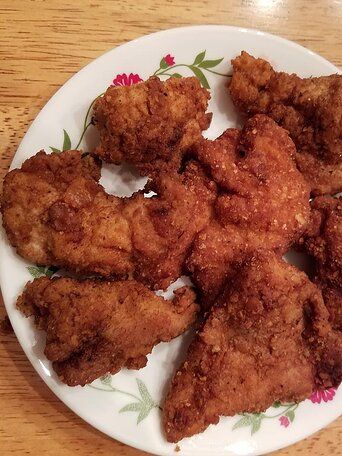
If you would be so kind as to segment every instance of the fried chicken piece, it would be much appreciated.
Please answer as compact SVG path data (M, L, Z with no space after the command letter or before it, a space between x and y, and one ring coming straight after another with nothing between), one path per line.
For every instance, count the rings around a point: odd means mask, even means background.
M47 223L49 209L76 179L97 182L100 178L100 162L89 155L82 158L80 151L70 151L59 154L46 155L44 151L40 151L33 157L25 161L20 170L14 170L6 175L3 185L3 192L1 204L1 210L3 218L3 224L10 242L16 249L19 255L38 264L52 265L53 259L47 245L49 229Z
M219 187L219 195L215 204L215 217L208 227L204 228L197 237L187 262L187 267L194 281L199 288L203 296L202 302L205 307L209 306L221 292L226 281L253 251L259 248L264 248L283 253L302 235L310 219L309 187L291 159L295 152L295 146L285 130L280 127L271 119L263 115L257 115L247 121L243 130L227 130L221 137L214 141L204 140L197 148L195 154Z
M50 279L43 277L28 283L22 295L18 298L17 307L27 316L34 315L37 326L46 332L45 356L53 362L53 367L61 381L71 386L84 385L107 373L114 374L124 367L135 369L145 367L147 360L146 355L151 352L153 346L162 341L166 342L183 333L195 320L198 307L195 303L195 294L189 287L177 289L173 301L167 301L156 295L140 283L132 280L113 282L104 282L93 280L78 281L70 278L58 278Z
M331 323L335 329L342 331L342 197L336 198L325 196L315 198L312 202L313 222L312 232L304 238L304 246L306 251L315 258L315 273L314 282L321 288L325 304L329 310Z
M230 85L230 93L235 106L244 114L249 116L260 113L269 115L280 125L288 130L297 148L295 156L297 166L310 184L312 193L316 195L328 193L333 194L342 190L342 75L334 75L303 79L294 74L276 72L268 62L262 59L257 59L243 51L240 56L232 60L233 74Z
M106 277L131 275L156 289L165 288L180 275L185 257L195 235L209 222L212 212L212 204L216 196L216 187L205 175L198 164L190 162L182 175L169 172L160 174L149 185L158 195L146 199L143 192L138 192L130 198L123 198L107 195L98 181L100 170L89 156L82 159L80 152L68 151L58 154L47 155L41 152L25 162L20 170L11 171L5 178L2 207L3 221L10 242L25 259L43 265L52 265L85 274L98 274Z
M109 87L103 97L98 99L94 107L94 122L100 134L100 144L97 148L95 153L105 161L119 164L125 161L135 164L141 174L148 174L166 163L169 168L173 163L177 170L184 152L201 137L201 131L207 129L211 120L211 114L205 114L210 96L209 92L201 86L197 78L193 77L176 79L171 78L164 82L160 81L158 77L150 77L147 81L131 86Z
M181 175L167 172L153 179L149 188L157 193L157 197L145 198L140 194L133 198L128 200L123 213L129 222L131 229L134 263L134 277L146 284L154 285L154 289L165 288L182 274L185 260L198 233L209 224L213 213L213 204L216 198L216 185L207 177L199 164L195 162L189 162Z
M204 325L191 344L185 361L174 377L163 407L163 424L168 442L173 442L203 431L211 424L218 423L220 415L230 416L240 413L262 412L276 401L289 402L305 400L316 388L338 387L342 377L342 335L332 331L328 321L328 313L324 305L319 289L309 281L306 275L284 261L272 252L258 252L245 265L232 281L211 311Z

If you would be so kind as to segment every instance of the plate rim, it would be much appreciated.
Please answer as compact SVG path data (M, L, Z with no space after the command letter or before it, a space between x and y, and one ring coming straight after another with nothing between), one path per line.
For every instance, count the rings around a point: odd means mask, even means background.
M175 27L161 30L139 36L131 40L113 47L97 57L82 67L65 81L53 94L38 113L30 125L23 137L12 159L9 170L13 169L13 163L27 136L41 117L45 114L45 112L54 102L58 95L68 88L67 87L92 67L101 64L101 60L106 58L108 54L119 48L121 49L134 47L137 42L141 43L153 40L157 37L185 32L198 31L200 30L205 32L216 31L232 31L255 35L263 36L269 39L309 54L323 64L328 65L336 74L341 74L341 70L324 57L298 43L277 35L257 29L221 24L199 24L194 25ZM166 451L155 453L142 444L132 444L128 438L112 436L102 429L99 424L94 423L91 418L86 414L76 405L70 405L69 400L64 398L61 391L57 391L54 384L44 372L35 365L34 358L29 352L29 347L23 345L12 320L11 311L11 304L3 297L5 308L17 339L21 347L32 366L53 394L67 407L88 424L108 437L116 440L134 448L157 455L169 455L170 453ZM299 442L321 430L337 419L342 411L333 418L329 419L325 424L320 424L314 427L315 430L301 433L301 437L288 438L286 445L276 445L266 451L256 451L252 453L256 456L263 454L267 454L292 445ZM0 287L2 291L5 286L2 271L2 263L6 255L3 249L0 249ZM0 237L0 245L9 245L6 235Z

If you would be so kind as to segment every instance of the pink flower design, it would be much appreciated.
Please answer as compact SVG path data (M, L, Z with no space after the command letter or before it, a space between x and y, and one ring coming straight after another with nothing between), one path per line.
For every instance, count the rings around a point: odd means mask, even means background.
M322 401L323 400L325 402L332 401L335 395L335 392L337 388L330 388L326 390L317 391L313 393L312 394L310 397L311 402L314 403L320 404Z
M122 73L124 74L118 74L113 81L112 85L117 86L130 86L140 82L144 80L137 74L130 73L128 76L126 73Z
M290 422L289 418L285 416L281 416L279 419L280 423L280 425L285 427L286 429L289 426Z
M164 59L168 66L171 66L175 64L174 56L169 55L171 54L166 54L168 55L164 56Z

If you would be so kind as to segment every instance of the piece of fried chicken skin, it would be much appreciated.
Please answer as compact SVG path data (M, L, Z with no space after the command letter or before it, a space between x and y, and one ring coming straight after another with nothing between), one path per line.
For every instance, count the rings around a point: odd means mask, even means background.
M314 281L322 291L325 304L329 310L331 323L335 329L342 331L342 197L336 198L328 196L316 197L311 203L312 209L312 218L313 222L309 231L301 240L307 253L311 255L314 259Z
M142 175L147 175L166 165L178 169L184 152L201 138L201 132L209 127L211 115L205 113L210 97L209 90L202 88L198 79L194 77L182 78L171 78L163 82L157 77L151 77L146 81L131 86L109 87L103 96L97 100L94 106L94 123L100 134L100 144L96 149L95 154L105 161L117 164L128 162L135 165Z
M28 283L22 295L18 298L17 307L27 316L34 316L38 327L46 332L46 341L45 354L52 364L61 381L71 386L84 385L107 373L114 374L124 367L139 369L145 366L147 361L146 356L157 343L169 341L186 331L195 320L198 307L195 301L195 294L188 286L176 290L173 301L168 301L156 295L142 284L132 280L109 282L88 279L83 281L67 278L56 278L50 279L43 277Z
M273 252L259 251L250 259L227 286L223 294L211 309L203 326L198 332L190 346L185 361L174 376L163 406L163 426L168 442L175 442L203 431L211 424L218 424L220 416L232 416L238 413L258 413L264 411L276 401L287 402L296 402L306 399L315 390L338 386L342 377L342 343L341 334L333 331L328 320L328 313L319 290L303 273L285 262Z
M333 194L342 190L342 75L337 74L319 77L301 78L294 74L289 74L282 72L276 72L266 60L254 57L243 51L241 55L232 60L233 74L229 87L230 94L234 104L242 114L250 116L260 113L269 115L281 126L288 130L297 148L295 159L298 167L307 180L314 195Z
M21 168L8 173L4 181L2 203L3 224L10 242L23 258L40 265L51 265L81 274L93 274L108 277L119 277L132 276L155 289L164 289L181 275L184 261L195 236L211 219L213 202L216 197L216 186L205 174L198 163L189 162L182 175L170 172L159 173L148 185L148 190L153 190L158 194L146 199L143 190L128 198L121 198L107 194L99 183L100 168L90 156L83 157L79 151L67 151L59 154L46 154L42 152L24 162Z
M226 281L253 251L259 248L265 248L283 254L302 235L310 220L309 187L303 176L297 169L292 159L295 153L295 147L287 132L276 124L272 119L264 115L257 115L247 121L242 131L232 129L227 131L215 141L203 140L194 150L194 154L218 187L218 197L214 206L215 214L210 224L200 232L196 238L186 264L192 278L202 294L202 302L205 307L209 306L221 292Z

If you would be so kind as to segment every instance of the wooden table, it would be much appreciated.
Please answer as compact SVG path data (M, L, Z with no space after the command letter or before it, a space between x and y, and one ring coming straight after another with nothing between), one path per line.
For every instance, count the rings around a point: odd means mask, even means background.
M192 0L135 0L101 1L61 0L35 1L13 0L0 0L1 55L0 124L0 181L5 173L19 144L29 125L47 101L68 78L93 59L111 48L137 37L161 29L192 24L227 24L258 28L293 40L317 52L338 66L342 66L342 5L341 0ZM0 452L2 456L19 455L109 455L137 456L143 453L115 441L95 430L75 415L55 397L34 371L21 349L14 335L2 328L0 336ZM338 455L342 447L342 418L306 440L276 454L280 455ZM0 319L6 315L1 305Z

